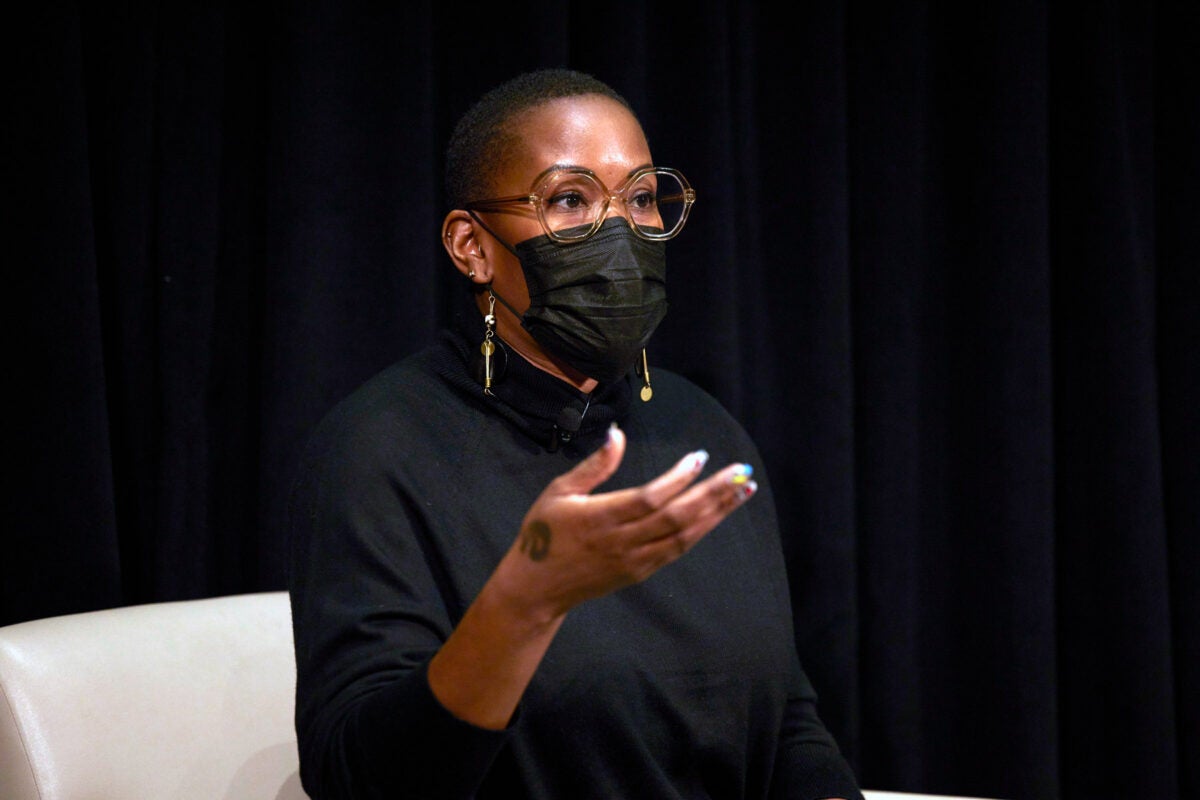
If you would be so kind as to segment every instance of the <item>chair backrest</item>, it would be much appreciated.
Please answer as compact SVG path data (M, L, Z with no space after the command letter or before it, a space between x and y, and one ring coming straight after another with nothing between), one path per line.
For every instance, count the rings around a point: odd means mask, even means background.
M0 628L0 798L7 800L140 800L243 800L303 800L293 719L295 667L289 605L286 591L144 605L36 620Z

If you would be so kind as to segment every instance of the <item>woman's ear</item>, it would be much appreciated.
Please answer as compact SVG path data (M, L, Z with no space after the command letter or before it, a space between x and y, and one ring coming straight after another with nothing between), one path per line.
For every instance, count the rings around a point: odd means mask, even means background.
M465 210L455 210L448 213L444 220L442 230L442 242L457 270L475 284L485 285L492 281L491 266L482 249L482 229Z

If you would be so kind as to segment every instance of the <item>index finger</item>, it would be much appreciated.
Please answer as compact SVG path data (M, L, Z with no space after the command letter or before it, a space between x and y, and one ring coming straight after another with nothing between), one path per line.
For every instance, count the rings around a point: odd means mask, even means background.
M663 474L642 485L592 496L596 510L618 523L639 519L659 510L693 483L709 459L707 451L701 449L689 453Z

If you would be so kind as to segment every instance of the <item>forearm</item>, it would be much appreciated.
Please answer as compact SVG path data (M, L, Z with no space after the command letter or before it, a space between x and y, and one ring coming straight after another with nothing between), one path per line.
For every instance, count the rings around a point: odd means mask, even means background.
M521 594L502 562L465 614L454 631L431 661L428 674L430 687L435 697L457 718L484 729L501 730L507 726L564 618L564 614L542 611L520 600Z
M317 726L301 735L302 751L312 747L307 763L310 774L307 786L320 787L321 798L429 797L466 798L473 795L508 733L505 729L563 620L563 613L548 611L536 603L510 562L525 557L514 551L502 561L459 622L428 661L404 673L363 669L376 688L359 693L356 699L321 706Z

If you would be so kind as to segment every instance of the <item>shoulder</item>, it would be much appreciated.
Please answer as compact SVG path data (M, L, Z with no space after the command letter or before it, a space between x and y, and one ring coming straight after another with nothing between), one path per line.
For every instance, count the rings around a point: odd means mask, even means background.
M436 364L446 356L440 345L434 345L403 358L371 377L330 409L312 431L307 440L302 461L307 470L318 464L340 464L351 470L372 469L383 464L395 464L397 452L418 453L435 441L445 441L445 435L464 425L469 414L468 404L452 386L438 374Z
M336 403L324 416L312 431L311 442L315 445L336 441L356 431L385 424L403 408L405 396L419 391L423 384L430 384L434 378L421 368L425 356L423 351L398 361L374 375Z
M659 368L652 373L653 398L644 404L635 399L634 404L635 415L656 430L668 433L680 431L701 432L737 440L749 445L749 437L742 425L712 394L684 376L669 370Z

